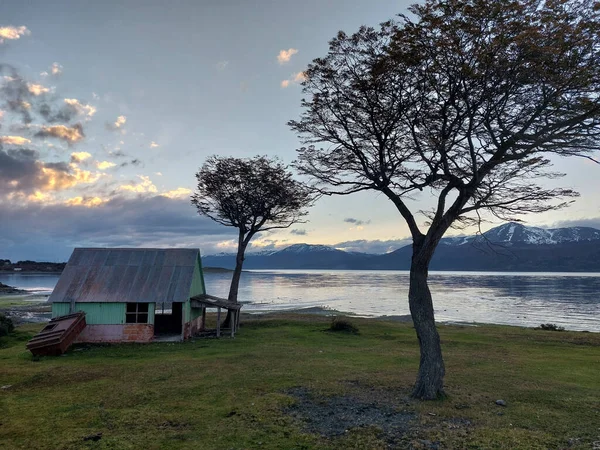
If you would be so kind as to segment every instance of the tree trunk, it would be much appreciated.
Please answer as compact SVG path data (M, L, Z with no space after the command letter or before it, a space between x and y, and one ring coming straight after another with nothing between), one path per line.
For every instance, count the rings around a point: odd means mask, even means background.
M240 232L238 247L236 258L236 265L233 274L229 292L228 297L228 301L232 302L237 303L239 284L241 277L242 270L245 257L244 256L247 245L242 232ZM223 323L223 327L227 328L230 324L231 319L231 315L229 310Z
M441 349L440 340L435 324L432 298L427 281L429 262L433 253L428 256L416 256L419 249L413 248L413 258L410 272L409 305L412 318L420 346L420 365L417 380L411 397L426 400L430 400L445 397L443 385L445 370Z
M240 246L237 253L236 260L236 265L233 274L229 292L228 297L228 301L233 302L237 302L239 284L241 276L244 258L245 247L243 248Z

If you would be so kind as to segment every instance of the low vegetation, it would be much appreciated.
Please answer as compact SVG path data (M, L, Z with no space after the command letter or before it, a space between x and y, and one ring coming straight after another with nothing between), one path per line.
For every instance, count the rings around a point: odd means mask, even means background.
M541 324L539 328L539 329L547 331L565 331L565 328L552 323L549 323L545 324Z
M335 317L332 321L327 331L340 332L344 332L354 334L359 334L358 328L349 320L343 317Z
M0 440L3 448L74 449L194 448L219 449L265 448L269 449L402 448L508 449L593 448L600 440L600 380L600 334L576 332L546 333L535 330L500 326L440 326L448 369L446 382L447 400L422 403L409 398L419 360L419 348L411 324L352 318L361 334L322 332L332 323L328 317L280 315L258 319L244 318L236 339L198 339L190 342L135 345L77 346L61 357L42 357L36 362L25 349L25 343L42 325L20 325L11 336L0 339Z
M0 337L4 336L8 336L10 334L14 331L14 325L11 319L6 317L3 313L0 313Z

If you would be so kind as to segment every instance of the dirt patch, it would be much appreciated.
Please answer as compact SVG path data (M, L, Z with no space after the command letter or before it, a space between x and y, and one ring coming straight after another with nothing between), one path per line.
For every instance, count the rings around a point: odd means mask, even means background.
M310 393L307 388L297 387L286 392L297 401L287 408L286 412L293 417L302 422L306 430L330 438L343 435L353 429L358 428L375 427L380 430L380 438L391 444L399 442L412 428L417 415L414 411L404 409L400 410L389 404L373 401L366 401L357 397L348 395L325 397L317 397Z

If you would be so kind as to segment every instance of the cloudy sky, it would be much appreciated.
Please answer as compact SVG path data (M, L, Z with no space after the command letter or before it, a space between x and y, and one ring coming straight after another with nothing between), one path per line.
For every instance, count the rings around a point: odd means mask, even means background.
M126 2L36 1L1 3L0 11L0 258L64 261L75 246L198 246L204 255L234 249L233 230L198 216L188 200L195 183L194 174L207 156L214 154L243 157L267 154L291 163L299 143L285 123L300 116L302 71L312 59L326 54L328 41L339 30L353 32L362 24L375 25L405 11L410 2L382 0L348 2L344 0L266 1L190 1L134 0ZM326 244L354 250L386 252L405 243L409 232L391 203L375 193L361 193L349 197L323 198L311 209L308 223L262 236L254 241L254 249L280 247L299 242ZM542 226L584 224L600 227L600 168L582 161L556 161L558 169L569 174L559 183L578 189L582 195L569 210L528 217L528 223ZM432 202L425 193L412 204L418 209Z

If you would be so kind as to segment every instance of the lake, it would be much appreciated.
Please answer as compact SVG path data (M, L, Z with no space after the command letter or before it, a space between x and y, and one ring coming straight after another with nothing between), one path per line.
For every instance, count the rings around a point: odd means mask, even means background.
M564 273L430 272L430 286L434 300L436 320L443 322L476 322L515 325L531 327L546 323L553 323L568 329L600 332L600 274ZM249 312L278 311L302 308L323 308L364 316L396 316L409 314L407 295L409 278L407 271L391 271L258 270L243 273L238 299L245 304L243 311ZM34 292L50 292L58 279L58 275L46 274L0 274L0 282ZM227 297L231 274L208 272L205 276L208 293L222 297Z

